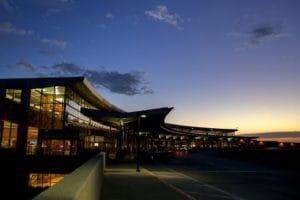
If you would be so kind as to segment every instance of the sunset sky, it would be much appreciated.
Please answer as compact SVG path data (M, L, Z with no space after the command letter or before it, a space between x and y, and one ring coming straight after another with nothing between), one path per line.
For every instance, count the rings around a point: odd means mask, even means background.
M176 108L167 116L167 122L207 127L232 128L238 127L240 133L248 133L278 131L300 131L300 0L222 0L99 0L0 0L0 78L17 77L61 76L75 76L84 75L97 89L101 95L114 104L127 111L132 111L167 106Z

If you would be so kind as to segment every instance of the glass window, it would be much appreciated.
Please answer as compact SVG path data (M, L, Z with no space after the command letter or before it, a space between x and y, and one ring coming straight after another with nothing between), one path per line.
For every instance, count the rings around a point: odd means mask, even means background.
M65 175L63 174L51 174L51 184L50 182L51 186L52 186L57 183L64 178Z
M55 103L64 103L65 91L65 87L55 86Z
M38 113L33 113L32 115L31 124L39 128L48 129L62 129L63 127L64 105L65 87L58 86L54 86L52 87L40 88L36 88L31 90L30 105L33 110L40 112Z
M42 140L42 146L44 155L76 155L77 153L77 141L75 140L60 140L52 139Z
M6 89L6 98L13 100L14 96L14 90L12 89Z
M17 137L17 133L18 125L15 123L14 123L7 121L3 121L2 137L1 142L1 148L16 148Z
M27 151L26 151L28 155L33 155L35 154L38 140L38 128L34 127L28 127L27 144Z
M36 110L40 110L41 106L41 89L31 89L30 104L31 107Z
M51 104L53 104L54 98L54 93L55 95L54 90L55 92L54 87L46 87L48 88L43 88L42 91L42 102L46 111L52 111Z
M48 187L52 186L57 183L64 178L65 174L59 174L41 173L30 173L29 176L29 181L28 185L31 187L40 187L45 188L43 187Z
M1 148L9 148L10 128L10 123L6 121L5 120L3 124L2 137Z
M16 148L17 136L17 124L13 123L11 123L11 128L10 143L10 148Z
M16 102L20 103L21 101L21 90L19 89L6 89L6 98L9 99L10 99Z

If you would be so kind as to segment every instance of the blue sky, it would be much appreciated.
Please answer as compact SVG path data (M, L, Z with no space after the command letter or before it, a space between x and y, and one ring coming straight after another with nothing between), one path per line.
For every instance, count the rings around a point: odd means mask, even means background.
M216 0L167 0L163 1L137 0L133 1L115 0L25 0L0 0L0 77L64 76L85 75L104 97L116 105L128 111L173 105L175 109L167 118L168 122L200 126L233 128L238 127L241 133L275 131L300 131L300 68L299 64L300 54L299 36L300 30L300 2L296 0L253 0L249 1L229 0L224 1Z

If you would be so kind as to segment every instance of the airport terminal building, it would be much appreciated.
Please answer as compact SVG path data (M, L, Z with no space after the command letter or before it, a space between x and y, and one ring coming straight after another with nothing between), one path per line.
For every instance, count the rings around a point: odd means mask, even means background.
M83 77L62 77L58 78L34 78L0 79L0 147L1 163L7 163L5 169L16 170L22 178L18 183L33 187L48 187L54 184L70 171L80 164L80 160L86 156L99 151L105 151L110 159L122 158L127 159L133 159L137 151L160 152L170 152L178 150L217 148L215 149L233 148L239 145L250 145L252 138L235 136L236 129L230 129L208 128L187 126L165 123L165 117L173 108L167 107L131 112L126 112L110 103L97 93L88 81ZM16 165L27 163L22 172L9 165L10 161ZM61 168L66 165L70 167L66 170Z

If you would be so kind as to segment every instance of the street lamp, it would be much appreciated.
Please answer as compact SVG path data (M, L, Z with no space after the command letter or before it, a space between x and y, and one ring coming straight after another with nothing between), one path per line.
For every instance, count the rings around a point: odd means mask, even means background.
M137 144L136 157L136 161L137 167L136 172L140 172L140 133L141 135L140 128L141 118L145 118L148 117L144 114L140 114L142 115L138 115L137 124L137 142L136 146Z

